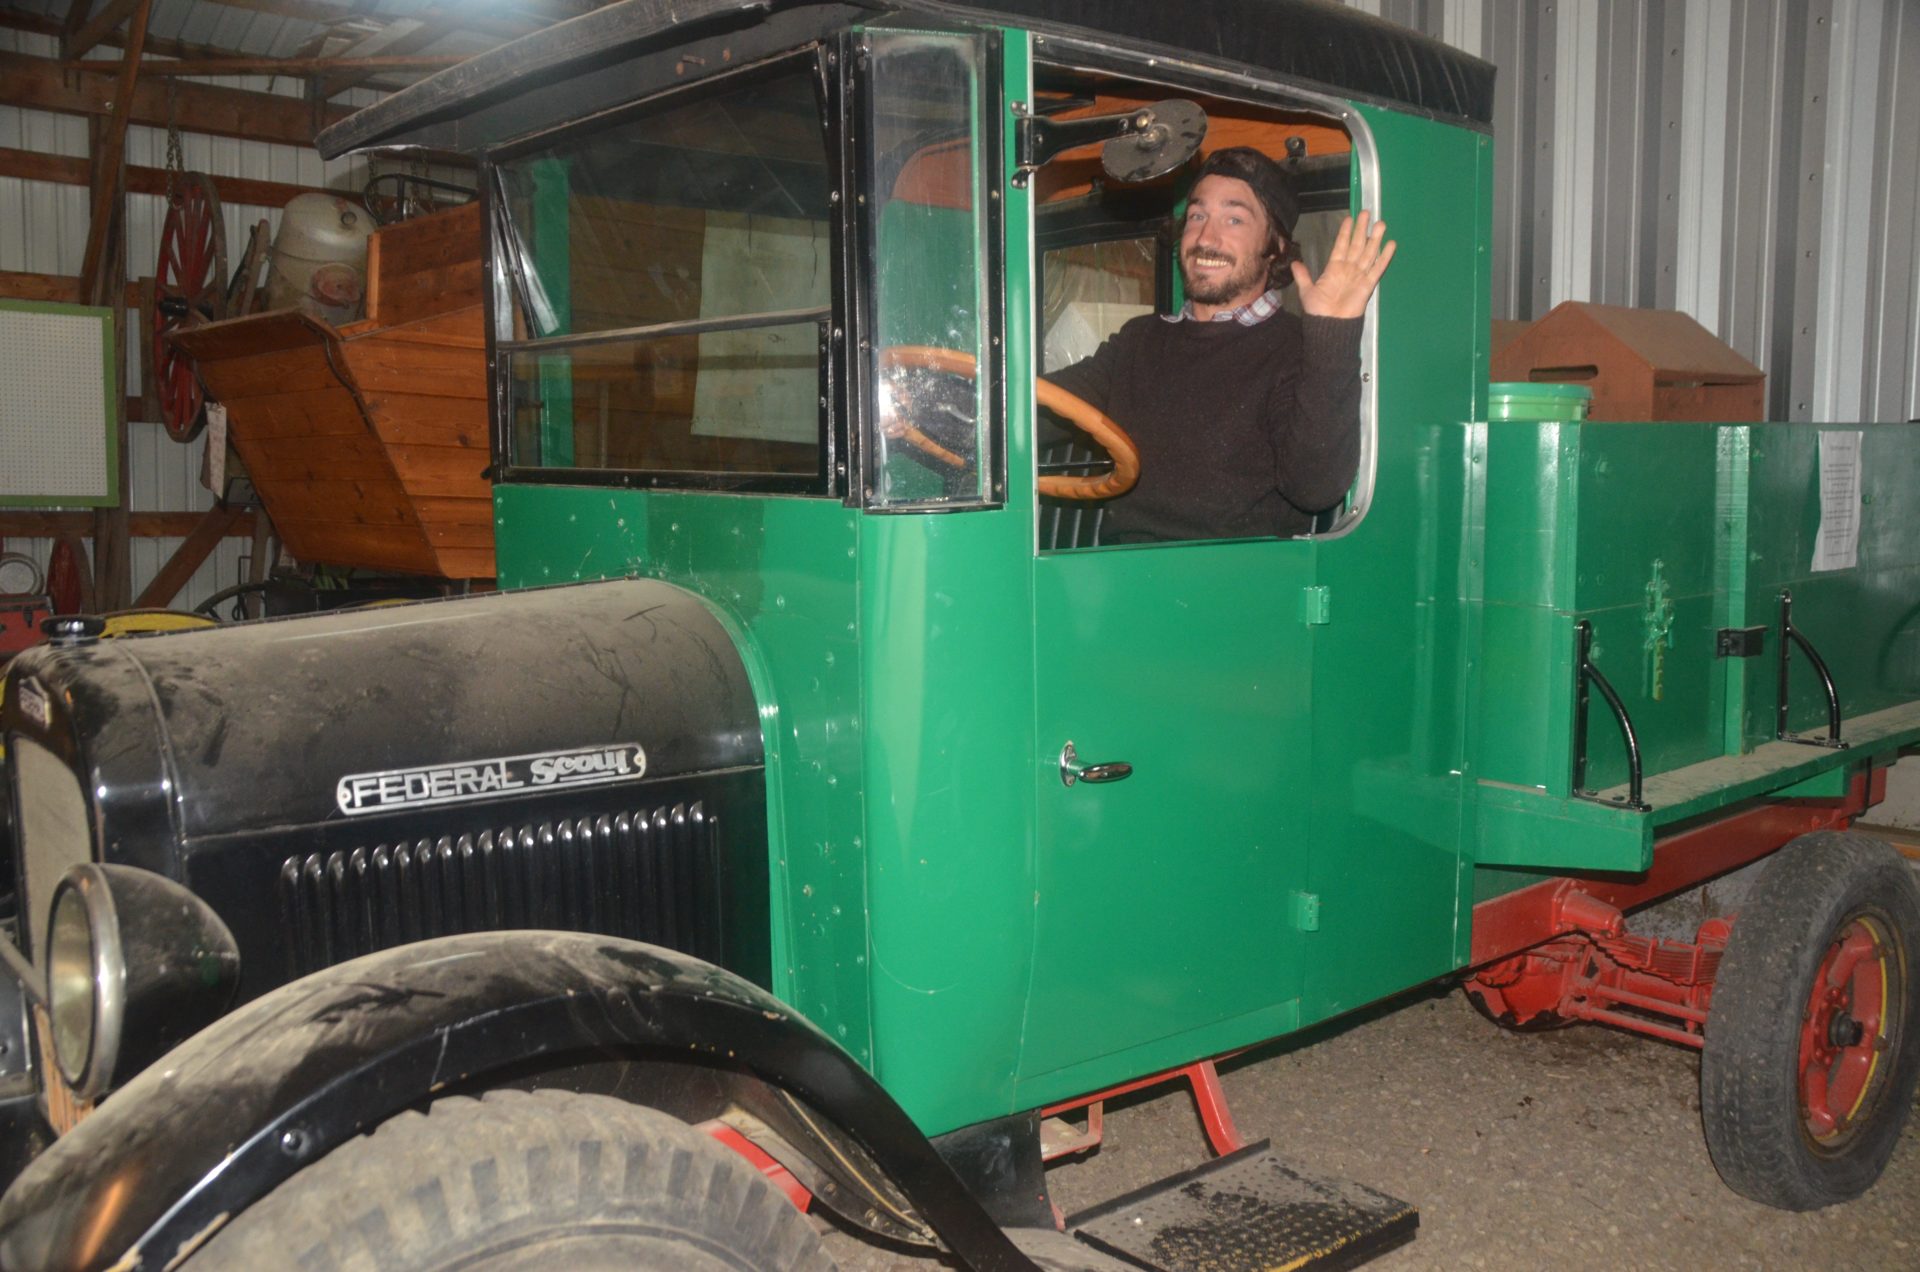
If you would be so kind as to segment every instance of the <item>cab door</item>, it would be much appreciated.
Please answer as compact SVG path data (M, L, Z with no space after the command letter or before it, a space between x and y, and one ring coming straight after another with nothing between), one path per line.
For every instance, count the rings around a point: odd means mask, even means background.
M1303 620L1303 592L1312 582L1314 545L1308 541L1250 540L1102 548L1037 554L1034 568L1037 660L1038 830L1036 949L1021 1076L1037 1099L1081 1091L1286 1031L1296 1023L1301 982L1300 951L1308 836L1310 630ZM1058 753L1070 742L1082 764L1129 764L1124 779L1065 783Z

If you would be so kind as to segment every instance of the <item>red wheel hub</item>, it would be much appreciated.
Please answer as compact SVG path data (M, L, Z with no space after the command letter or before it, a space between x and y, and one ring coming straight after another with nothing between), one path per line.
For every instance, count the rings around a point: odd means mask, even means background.
M1890 978L1894 973L1892 952L1879 926L1869 917L1852 918L1831 943L1815 977L1803 1021L1799 1053L1799 1091L1804 1124L1816 1140L1831 1140L1846 1133L1867 1101L1880 1058L1888 1045L1886 1010Z
M171 337L174 332L220 318L225 286L225 239L218 199L210 183L202 174L184 174L168 204L155 271L155 302L151 316L152 366L163 423L174 440L190 441L202 423L203 395L191 359L174 347Z

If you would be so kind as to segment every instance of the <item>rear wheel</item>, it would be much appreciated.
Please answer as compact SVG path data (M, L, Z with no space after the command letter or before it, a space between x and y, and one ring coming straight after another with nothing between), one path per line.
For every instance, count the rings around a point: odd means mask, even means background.
M450 1269L678 1272L831 1272L834 1266L807 1220L743 1159L670 1116L612 1098L568 1093L511 1091L439 1100L425 1113L404 1113L296 1174L221 1230L188 1264L191 1271L288 1267L306 1270Z
M1703 1124L1714 1163L1730 1187L1755 1200L1784 1209L1807 1210L1847 1200L1865 1191L1879 1177L1899 1138L1920 1074L1920 976L1920 886L1903 858L1878 841L1854 833L1818 832L1791 842L1770 862L1734 924L1713 992L1701 1068Z

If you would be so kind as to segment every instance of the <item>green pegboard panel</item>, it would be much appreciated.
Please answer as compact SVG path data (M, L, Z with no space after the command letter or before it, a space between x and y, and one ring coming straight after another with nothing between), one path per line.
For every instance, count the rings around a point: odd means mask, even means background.
M118 503L118 460L115 399L119 392L111 309L42 302L0 301L0 404L0 506L65 507L113 506Z

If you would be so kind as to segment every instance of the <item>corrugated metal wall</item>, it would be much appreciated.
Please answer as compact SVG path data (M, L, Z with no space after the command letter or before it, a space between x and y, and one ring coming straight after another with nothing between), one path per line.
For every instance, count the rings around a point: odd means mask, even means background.
M1684 310L1768 373L1769 418L1839 422L1920 417L1920 33L1920 4L1912 0L1348 0L1351 6L1432 35L1497 64L1496 206L1493 316L1529 320L1568 299Z
M0 269L76 276L81 269L89 218L89 192L81 186L0 177ZM184 167L217 174L358 191L370 173L364 159L323 162L313 149L182 134ZM129 423L130 507L138 511L202 511L212 506L212 495L198 483L203 443L175 444L156 422ZM87 154L87 122L78 117L0 106L0 146L72 156ZM152 273L165 214L164 198L136 193L127 198L128 272L135 277ZM175 607L190 607L246 577L247 540L226 539L175 598ZM180 538L135 538L130 547L133 592L137 595L179 546ZM232 268L244 249L252 226L263 217L278 228L280 210L226 203L222 209ZM133 125L128 132L127 163L138 166L165 167L166 130ZM47 57L58 56L54 38L0 28L0 49ZM205 81L225 86L298 95L296 81L228 77ZM32 556L44 569L52 541L12 539L4 548ZM138 345L130 348L125 382L130 396L141 393ZM339 100L364 105L380 95L356 89ZM139 330L135 312L129 330Z

